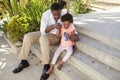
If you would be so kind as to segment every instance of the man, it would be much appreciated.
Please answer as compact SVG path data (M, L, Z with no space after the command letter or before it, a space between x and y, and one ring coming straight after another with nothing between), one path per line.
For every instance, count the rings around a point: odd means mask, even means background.
M47 10L47 11L43 13L41 20L40 32L34 32L28 33L24 36L22 49L21 50L19 57L21 60L21 61L18 67L13 70L13 73L17 73L23 70L23 69L28 67L29 65L28 61L27 60L29 52L31 48L31 46L33 43L37 43L40 42L41 50L42 54L41 58L42 56L42 63L44 64L44 68L42 73L41 78L40 80L46 80L49 76L49 74L46 74L46 73L50 66L49 64L50 62L50 56L49 58L50 50L50 45L52 45L56 44L60 41L60 37L58 37L55 35L58 28L59 29L60 29L60 25L59 23L61 22L60 19L61 16L67 13L67 11L63 11L61 10L61 6L57 3L53 3L51 6L51 10Z

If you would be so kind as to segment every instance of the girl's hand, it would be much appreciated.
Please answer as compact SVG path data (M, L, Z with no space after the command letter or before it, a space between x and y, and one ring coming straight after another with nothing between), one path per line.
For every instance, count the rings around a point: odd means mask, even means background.
M67 34L68 38L72 41L75 42L79 40L80 39L76 36L78 35L73 34L75 35L71 35Z

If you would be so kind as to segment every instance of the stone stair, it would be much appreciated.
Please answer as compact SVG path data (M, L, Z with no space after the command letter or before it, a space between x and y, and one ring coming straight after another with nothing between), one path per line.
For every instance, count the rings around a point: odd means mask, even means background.
M91 6L98 9L107 10L113 8L120 7L120 0L91 0Z
M61 71L59 71L56 67L55 65L54 73L60 80L64 80L62 79L67 80L93 80L88 76L87 78L87 75L82 72L78 71L78 70L74 65L70 65L72 64L68 62L69 63L66 63L63 67ZM41 53L39 44L34 44L36 45L33 45L31 49L32 53L35 53L40 60L41 58ZM51 46L51 53L55 53L54 52L57 47L58 46ZM64 56L62 55L60 59Z
M57 70L57 69L55 66L54 73L60 80L120 80L120 40L119 32L120 30L119 25L120 27L119 21L120 17L119 16L119 12L113 14L109 12L104 13L106 12L102 13L92 13L79 15L74 17L74 23L78 32L78 35L80 39L80 41L76 42L76 46L75 47L74 52L70 59L66 62L61 71ZM39 44L36 44L32 46L31 51L36 54L39 59L41 59L41 55L40 48ZM54 46L51 46L51 53L54 53L58 45ZM65 50L62 55L61 54L60 59L62 59L65 54Z

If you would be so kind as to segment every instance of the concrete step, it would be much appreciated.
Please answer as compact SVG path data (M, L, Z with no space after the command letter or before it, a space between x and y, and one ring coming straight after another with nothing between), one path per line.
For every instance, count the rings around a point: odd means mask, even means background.
M70 56L72 57L68 60L68 64L69 63L75 67L81 72L82 72L87 75L94 80L109 80L109 79L95 70L84 63L80 61L73 56ZM52 46L51 49L53 52L56 50L57 46ZM65 54L65 52L62 53ZM75 53L74 52L74 54L75 54ZM63 55L62 56L63 58Z
M100 80L98 79L103 80L119 80L120 79L119 74L120 76L120 72L104 64L97 60L94 60L96 59L89 56L84 53L83 53L80 51L76 49L75 48L74 53L73 55L68 62L69 63L74 66L79 70L84 73L90 77L94 80ZM53 52L55 49L55 47L52 47ZM65 52L62 53L65 54Z
M82 42L90 46L105 52L109 54L118 58L120 58L120 50L117 49L104 44L103 44L99 41L85 35L81 34L79 34L80 42Z
M107 65L108 65L113 68L119 71L120 71L120 58L114 56L110 54L95 48L90 46L85 43L81 42L77 42L76 45L76 46L79 50L92 57Z
M78 44L78 49L84 52L85 50L85 53L90 55L91 56L104 63L114 68L115 69L120 71L119 66L120 68L119 60L120 62L120 53L119 55L120 51L120 50L119 50L115 48L113 48L109 46L105 45L101 43L97 40L95 40L87 36L80 34L79 39L80 37L80 42L76 43ZM89 49L92 50L92 51L94 54L91 53L91 51L90 52L89 54L89 51L87 53L87 49L88 51ZM83 44L84 45L79 45L79 44ZM86 45L86 50L85 48ZM101 60L100 58L101 55ZM106 59L104 59L105 58L106 56ZM99 55L99 59L98 57ZM104 60L103 62L103 58ZM114 63L114 67L113 65ZM80 48L81 47L83 48Z
M92 1L91 5L94 7L96 7L106 9L110 9L114 7L119 7L120 5L120 1L119 0L115 1L117 0L99 0L95 1Z
M67 80L93 80L91 78L79 71L72 65L68 64L70 63L65 63L65 64L60 72L55 66L54 73L57 74L55 75L61 79L59 80L64 80L62 79ZM35 46L34 44L31 50L33 52L40 58L38 59L41 59L40 55L41 57L40 50L39 48L41 47L37 44ZM52 51L51 53L53 53Z
M120 27L119 21L120 17L117 16L120 16L119 11L118 12L114 12L104 11L105 12L98 13L92 12L94 13L81 14L74 17L74 23L76 26L76 30L77 28L78 32L92 38L97 40L102 43L112 47L120 50L120 35L119 37L120 32L120 28L119 25Z
M102 74L108 78L110 80L120 80L120 76L118 75L120 75L120 71L118 71L102 63L96 59L93 58L89 56L84 53L81 52L77 50L75 50L75 52L73 56L80 61L86 64L101 74Z
M80 27L76 27L76 28L80 34L83 34L87 36L97 40L102 43L112 47L120 50L120 40L115 38L109 37L105 35L97 33L93 31L91 31L87 29Z

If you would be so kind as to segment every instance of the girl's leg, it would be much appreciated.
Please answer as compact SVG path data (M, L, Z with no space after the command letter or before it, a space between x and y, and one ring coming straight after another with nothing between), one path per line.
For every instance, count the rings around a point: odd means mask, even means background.
M71 56L73 52L73 46L69 46L65 48L67 49L66 50L67 52L63 59L64 62L66 62Z
M45 73L49 74L53 71L54 67L55 64L60 54L63 50L64 49L60 46L59 46L55 53L51 63L50 69Z
M54 64L51 64L49 70L45 73L48 74L52 73L52 72L54 68Z
M60 71L64 63L65 62L69 59L73 52L73 47L72 46L68 46L67 48L66 46L66 50L67 52L65 56L61 62L59 63L57 68L58 68Z
M60 70L61 70L62 67L64 63L63 59L58 65L57 69Z
M60 54L64 49L62 46L59 46L55 53L53 58L51 64L55 64Z

